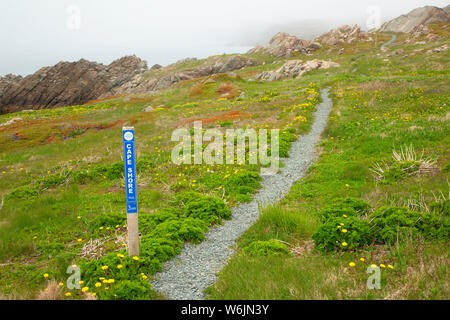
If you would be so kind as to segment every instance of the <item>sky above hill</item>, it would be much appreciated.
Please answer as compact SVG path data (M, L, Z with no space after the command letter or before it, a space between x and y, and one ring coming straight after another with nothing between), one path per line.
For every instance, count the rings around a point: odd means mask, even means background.
M125 55L135 54L148 62L149 66L156 63L165 65L186 57L203 58L212 55L226 53L243 53L257 44L265 44L277 31L287 31L303 38L312 38L343 24L360 24L365 30L378 21L382 23L423 5L446 6L450 0L438 1L407 0L403 1L381 0L320 0L310 1L288 0L229 0L225 1L211 0L126 0L0 0L0 76L10 73L25 75L35 72L41 67L53 65L60 61L76 61L82 58L107 64Z

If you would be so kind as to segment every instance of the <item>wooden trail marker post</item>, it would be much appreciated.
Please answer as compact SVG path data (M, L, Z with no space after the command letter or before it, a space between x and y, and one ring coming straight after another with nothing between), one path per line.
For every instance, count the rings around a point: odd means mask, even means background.
M139 256L139 242L138 219L137 187L136 179L137 175L136 172L135 149L135 140L134 127L123 127L124 162L125 166L125 185L126 197L127 217L128 239L128 244L129 256Z

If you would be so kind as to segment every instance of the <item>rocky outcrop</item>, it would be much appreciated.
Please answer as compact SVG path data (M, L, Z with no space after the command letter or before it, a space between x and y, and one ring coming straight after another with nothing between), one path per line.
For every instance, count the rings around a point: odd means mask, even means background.
M0 113L5 113L17 111L25 109L29 107L34 109L68 105L81 104L113 91L113 89L123 85L137 75L147 71L147 66L146 62L134 56L128 56L117 60L106 66L102 64L87 61L83 59L77 62L61 62L52 67L44 67L35 73L24 78L19 77L15 78L8 76L0 80Z
M151 70L157 70L162 68L162 66L158 64L154 64L150 69Z
M14 117L16 118L13 118L5 122L0 124L0 127L4 127L14 124L14 123L22 121L22 118L18 117Z
M284 32L280 32L274 36L266 46L258 46L248 51L249 54L254 53L264 53L269 54L276 57L280 57L286 58L291 57L294 53L304 54L308 54L316 50L321 48L321 45L315 42L310 41L306 40L302 40L296 37Z
M334 46L345 43L353 43L359 41L373 41L370 33L362 30L357 24L352 27L347 25L344 25L336 29L332 29L315 40L325 45L329 45Z
M136 76L130 81L112 90L112 94L136 93L151 92L170 87L171 85L180 81L193 79L219 73L224 73L235 70L241 69L245 67L256 65L256 62L249 58L239 55L234 55L227 57L215 57L208 59L197 67L193 69L177 71L176 67L183 63L190 62L185 60L179 61L172 65L159 69L159 74L155 74L151 71L144 74L140 74ZM162 70L163 75L160 75Z
M439 47L432 49L426 51L427 54L430 54L443 52L448 51L450 48L446 43L445 45L443 45Z
M411 32L414 28L420 25L427 25L435 23L446 23L450 22L450 14L444 9L432 6L424 6L426 7L417 8L409 12L408 14L402 15L392 20L385 23L380 27L380 31L385 32L387 31L392 32L402 32L407 33Z
M34 74L24 78L10 75L0 78L0 113L6 113L29 109L49 108L59 106L83 104L91 100L102 98L118 94L139 93L155 91L166 88L177 82L215 74L228 72L257 64L251 59L238 55L224 57L214 57L206 60L194 69L183 70L181 64L196 62L197 58L190 58L179 61L167 67L155 66L149 71L145 62L135 56L130 56L119 59L107 66L98 63L81 60L73 63L61 62L54 66L42 68Z
M407 43L416 42L420 37L425 43L440 40L442 39L442 37L432 32L428 26L426 25L420 24L412 29L409 34L411 34L405 42Z
M20 81L22 78L21 76L17 76L10 74L7 75L3 77L0 76L0 97L15 83Z
M268 81L281 80L279 79L290 77L296 77L301 76L307 72L318 69L327 69L333 67L339 67L339 64L331 61L327 61L314 59L309 61L304 62L301 60L290 60L285 63L282 67L275 71L265 71L259 74L255 78L255 80Z

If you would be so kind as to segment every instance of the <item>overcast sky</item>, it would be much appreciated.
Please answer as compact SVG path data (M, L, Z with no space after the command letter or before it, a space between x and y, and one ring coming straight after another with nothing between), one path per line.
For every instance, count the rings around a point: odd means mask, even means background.
M278 31L289 31L303 37L310 37L343 24L359 24L364 28L374 15L373 7L378 8L382 23L412 9L426 5L446 6L450 0L440 1L402 0L316 0L312 1L292 0L110 0L0 0L0 76L10 73L25 75L35 72L41 67L53 65L60 61L76 61L82 58L107 64L124 55L134 54L146 60L150 66L156 63L165 65L186 57L203 58L214 54L244 52L256 44L262 44Z

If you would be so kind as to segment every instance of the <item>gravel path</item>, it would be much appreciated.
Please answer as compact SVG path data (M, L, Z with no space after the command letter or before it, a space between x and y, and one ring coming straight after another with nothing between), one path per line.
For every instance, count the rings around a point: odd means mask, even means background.
M152 283L154 289L162 293L169 299L184 300L198 300L205 299L202 291L213 284L217 279L216 275L220 272L234 253L233 247L236 241L251 225L257 221L259 215L258 204L268 205L280 200L287 194L294 182L300 179L304 173L314 161L315 153L315 146L326 125L332 104L329 94L329 89L324 89L321 94L324 101L317 106L317 110L314 114L315 120L309 133L302 136L292 144L289 158L283 160L285 167L281 169L281 173L273 176L262 176L262 188L255 196L252 202L232 208L232 220L226 221L220 226L211 229L202 243L196 245L186 244L179 255L164 264L163 271L155 275L155 279Z
M394 42L396 41L397 37L395 34L392 34L391 37L391 39L390 39L386 42L381 45L381 48L388 46Z

